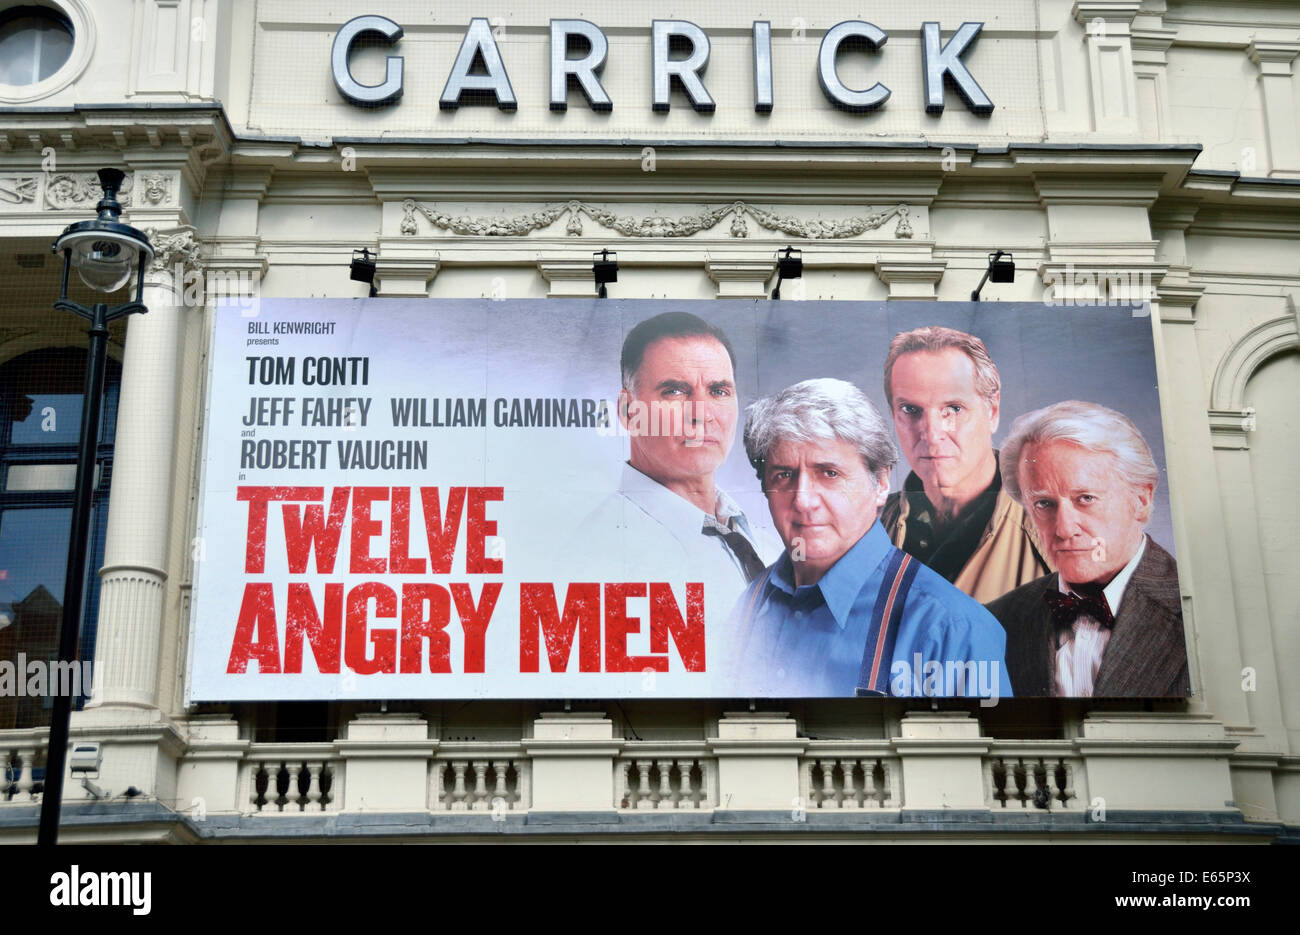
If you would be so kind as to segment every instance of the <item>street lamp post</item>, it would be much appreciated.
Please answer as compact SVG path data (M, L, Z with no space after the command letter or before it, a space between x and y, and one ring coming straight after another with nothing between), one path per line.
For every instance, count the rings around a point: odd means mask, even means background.
M72 522L67 561L58 658L60 663L76 663L85 580L92 496L95 484L96 449L99 433L110 323L131 313L148 311L143 301L144 271L155 254L149 240L141 231L120 221L121 207L116 197L125 176L121 170L106 168L97 172L104 195L96 207L99 216L93 220L75 223L67 227L51 248L64 257L60 296L52 307L81 316L90 322L88 356L79 439ZM57 841L72 701L69 693L56 692L54 696L38 835L39 845L54 845ZM70 269L75 268L83 282L93 290L107 294L121 290L135 271L137 282L135 300L113 307L101 302L87 308L67 298Z

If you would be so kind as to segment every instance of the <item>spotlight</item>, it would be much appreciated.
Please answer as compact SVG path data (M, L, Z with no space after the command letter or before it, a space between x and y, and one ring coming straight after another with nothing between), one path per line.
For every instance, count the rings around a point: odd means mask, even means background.
M350 269L350 280L369 284L369 297L375 297L377 293L374 284L376 269L375 254L371 254L367 248L353 251Z
M988 266L976 289L971 294L971 301L980 302L980 292L986 283L990 280L995 283L1014 283L1015 267L1011 253L999 250L988 255Z
M618 265L616 252L612 252L606 249L593 254L593 265L592 269L595 284L598 288L598 297L603 299L608 297L606 285L612 282L617 282Z
M781 281L801 278L803 265L800 251L788 246L784 251L777 251L777 282L771 296L772 300L779 300Z

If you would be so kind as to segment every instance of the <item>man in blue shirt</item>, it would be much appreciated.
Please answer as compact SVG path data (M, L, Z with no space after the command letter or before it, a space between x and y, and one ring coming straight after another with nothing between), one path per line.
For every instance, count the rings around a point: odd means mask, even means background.
M729 670L737 693L771 697L819 697L865 695L981 697L992 702L1012 694L1005 668L1005 634L1000 624L977 602L891 544L877 518L888 494L890 470L897 459L896 449L877 410L859 389L843 380L820 379L801 382L750 406L744 436L746 451L759 476L776 527L786 547L784 554L746 589L736 607L730 626Z

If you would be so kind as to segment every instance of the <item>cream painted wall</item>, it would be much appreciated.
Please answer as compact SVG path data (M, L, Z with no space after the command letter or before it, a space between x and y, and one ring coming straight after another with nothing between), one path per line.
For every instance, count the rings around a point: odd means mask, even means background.
M1255 327L1293 312L1299 280L1300 197L1293 186L1238 188L1222 177L1187 177L1187 167L1267 177L1276 163L1252 41L1300 42L1300 9L1289 6L1145 1L1136 17L1122 4L1019 0L888 2L862 9L824 0L667 9L639 0L590 14L611 37L606 86L616 102L612 116L592 115L575 98L564 117L546 110L546 16L570 13L523 2L492 11L479 4L374 1L364 6L302 0L182 0L176 13L207 24L198 32L159 31L155 0L95 0L99 42L81 80L30 106L32 114L0 116L0 180L40 169L28 122L39 122L38 142L63 146L62 132L79 144L59 156L81 172L108 160L182 173L187 200L136 211L159 225L193 222L207 269L257 269L260 296L364 296L346 274L353 247L378 247L390 280L437 298L526 297L589 287L589 278L564 279L603 245L618 249L624 266L611 294L621 297L713 298L720 293L710 263L751 264L744 286L761 295L764 264L792 238L754 229L742 240L720 227L686 237L622 237L586 218L582 237L566 235L563 221L522 238L454 234L417 215L414 237L401 231L405 197L458 217L510 216L578 198L630 217L678 217L736 199L803 220L840 219L906 203L914 235L900 238L895 221L848 240L805 242L806 278L783 289L785 299L882 299L919 287L941 300L965 300L994 246L1014 250L1020 271L1014 284L988 287L987 300L1038 300L1050 270L1064 264L1148 274L1160 303L1157 334L1179 560L1197 693L1187 707L1221 726L1183 725L1204 754L1193 803L1208 808L1225 799L1219 760L1235 742L1234 786L1251 817L1300 821L1300 691L1297 631L1294 401L1299 374L1294 351L1262 366L1240 403L1258 411L1246 450L1217 448L1208 415L1217 368ZM187 309L183 319L157 708L186 734L182 695L207 329L204 309ZM341 103L328 75L328 45L337 26L362 10L387 13L406 26L407 93L399 107L369 113ZM714 39L706 82L719 104L713 117L694 114L679 95L666 117L650 112L648 27L655 14L693 17ZM941 119L922 112L917 27L924 15L952 25L982 17L986 34L966 61L999 108L988 120L970 115L952 93ZM822 29L859 11L891 32L884 56L844 63L845 78L885 80L895 95L878 114L854 117L832 109L817 88L814 61ZM473 14L503 15L501 49L521 103L514 116L480 106L442 113L436 100L464 25ZM719 735L720 706L702 703L610 712L614 735L700 742ZM163 113L89 117L50 109L106 101L181 104L220 100L234 137L209 115L218 145L200 156ZM487 705L453 713L430 705L429 733L517 741L533 733L536 710ZM898 712L863 717L844 705L805 703L790 711L801 736L883 739L900 735ZM0 263L80 214L0 201ZM748 24L759 17L773 21L778 109L768 118L752 112ZM1147 111L1124 114L1130 33L1168 51L1153 53ZM330 137L518 138L557 141L542 148L350 144ZM30 330L44 303L0 285L2 325ZM1134 748L1182 727L1129 721L1091 733ZM654 141L658 169L643 173L640 142L605 154L580 144L599 137ZM1105 781L1141 783L1147 761L1105 760ZM1083 736L1083 715L1056 713L1034 735ZM869 143L954 142L953 150L862 148ZM107 43L103 26L130 21L132 43ZM1201 154L1141 151L1155 143L1200 143ZM758 802L774 798L744 769L742 788ZM181 797L162 762L152 791ZM1020 727L991 715L981 733L1016 734ZM68 327L45 323L38 336L52 344L67 340ZM1176 208L1188 217L1153 231L1150 217ZM1255 692L1241 691L1245 665L1260 672ZM157 148L141 129L151 120L164 122ZM1033 145L1045 142L1084 147L1045 154ZM1175 804L1146 787L1143 806ZM361 78L387 51L358 58ZM663 140L753 145L665 146ZM584 782L609 773L587 762ZM547 765L562 782L563 758ZM809 141L847 144L798 150Z

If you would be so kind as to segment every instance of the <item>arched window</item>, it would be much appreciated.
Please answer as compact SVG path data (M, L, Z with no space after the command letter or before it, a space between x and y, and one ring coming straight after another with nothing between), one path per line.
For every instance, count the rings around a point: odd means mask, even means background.
M80 349L48 349L27 353L0 366L0 660L15 663L15 676L26 683L20 662L57 660L87 354ZM79 646L79 660L93 660L99 593L98 569L102 567L116 415L120 388L120 364L110 359L107 366L102 424L96 458L96 480L92 502L91 537ZM52 696L32 697L22 690L0 693L0 729L48 726ZM90 691L88 684L75 704L79 708Z

